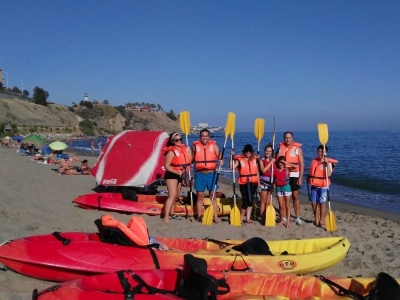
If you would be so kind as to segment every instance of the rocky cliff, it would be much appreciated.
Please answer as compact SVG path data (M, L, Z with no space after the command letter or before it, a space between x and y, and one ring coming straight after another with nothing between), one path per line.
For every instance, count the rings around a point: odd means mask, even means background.
M3 93L0 93L0 123L8 124L6 123L14 124L19 127L40 127L45 128L49 127L62 128L75 128L72 132L79 132L79 122L85 119L90 120L95 126L95 130L100 134L109 133L113 134L121 131L125 129L146 130L164 130L168 132L176 131L180 131L179 125L179 121L170 119L164 112L136 112L122 113L112 106L104 105L94 105L92 109L82 106L77 106L72 108L62 105L50 104L47 106L38 105L30 101L20 100L25 98Z

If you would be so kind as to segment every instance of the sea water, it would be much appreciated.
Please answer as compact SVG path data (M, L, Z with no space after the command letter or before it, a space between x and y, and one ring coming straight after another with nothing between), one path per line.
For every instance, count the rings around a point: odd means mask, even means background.
M400 160L400 152L397 148L400 143L400 132L383 131L375 132L344 132L334 131L329 133L328 145L329 150L327 155L339 161L331 177L330 196L332 200L373 208L395 213L400 213L400 181L398 167ZM313 132L294 132L294 141L301 143L303 151L305 164L303 184L300 191L307 195L307 187L306 180L311 160L317 155L317 148L320 144L317 130ZM246 144L252 144L253 148L262 155L265 145L272 142L272 132L265 132L259 144L253 132L235 132L233 143L235 154L240 154ZM232 178L232 172L228 167L229 154L232 147L232 140L228 137L224 156L226 164L222 167L220 175L225 177ZM72 148L78 150L90 152L90 140L74 140ZM225 133L212 133L212 139L217 141L222 152L225 142ZM276 132L275 150L278 148L279 142L283 142L283 132ZM198 135L188 135L189 144L198 139ZM95 154L98 155L97 140L95 140ZM104 148L106 139L101 141Z

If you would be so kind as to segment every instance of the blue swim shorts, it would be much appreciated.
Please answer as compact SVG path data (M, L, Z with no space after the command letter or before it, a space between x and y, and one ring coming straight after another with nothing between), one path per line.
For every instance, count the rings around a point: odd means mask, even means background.
M317 187L312 186L311 189L310 201L320 204L325 204L327 200L327 196L328 190L327 188L323 188Z
M215 172L209 173L204 173L196 172L195 174L194 187L195 190L200 192L204 192L206 188L209 192L213 191L216 178L216 174ZM218 189L218 184L217 187Z

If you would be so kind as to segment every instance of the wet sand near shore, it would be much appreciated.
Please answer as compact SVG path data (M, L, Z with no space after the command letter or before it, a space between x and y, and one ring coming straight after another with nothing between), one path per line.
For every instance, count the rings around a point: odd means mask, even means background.
M267 227L257 224L245 224L241 227L233 227L226 221L210 226L205 226L199 223L193 223L188 219L174 220L168 225L162 223L160 217L143 215L148 225L150 234L154 236L188 237L226 239L245 239L256 237L273 240L310 238L336 236L345 236L350 240L351 248L345 259L333 267L317 273L326 276L354 276L373 277L383 270L394 277L400 277L400 259L396 253L399 247L400 215L337 202L332 199L331 204L337 223L338 231L331 233L313 225L312 208L305 195L301 195L301 215L305 223L301 226L295 226L293 218L290 229L281 226ZM57 165L47 165L33 162L30 157L18 154L13 150L0 147L0 204L0 243L7 240L26 236L50 233L56 231L79 231L96 232L94 220L101 217L104 212L93 210L84 210L73 204L72 200L77 196L94 192L96 185L93 176L77 175L57 175ZM9 270L0 272L0 299L30 299L33 288L44 289L53 283L30 278ZM230 179L220 177L220 191L229 197L233 194ZM97 157L86 153L66 151L65 152L80 159L88 159L90 167L94 164ZM128 222L130 214L108 213L121 221ZM277 211L277 202L274 198L273 202Z

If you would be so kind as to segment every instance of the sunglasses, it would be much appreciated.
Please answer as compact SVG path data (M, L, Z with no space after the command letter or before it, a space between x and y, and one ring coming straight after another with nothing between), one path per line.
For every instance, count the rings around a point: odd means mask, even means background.
M178 139L174 139L174 142L178 142L178 141L182 142L182 138Z

